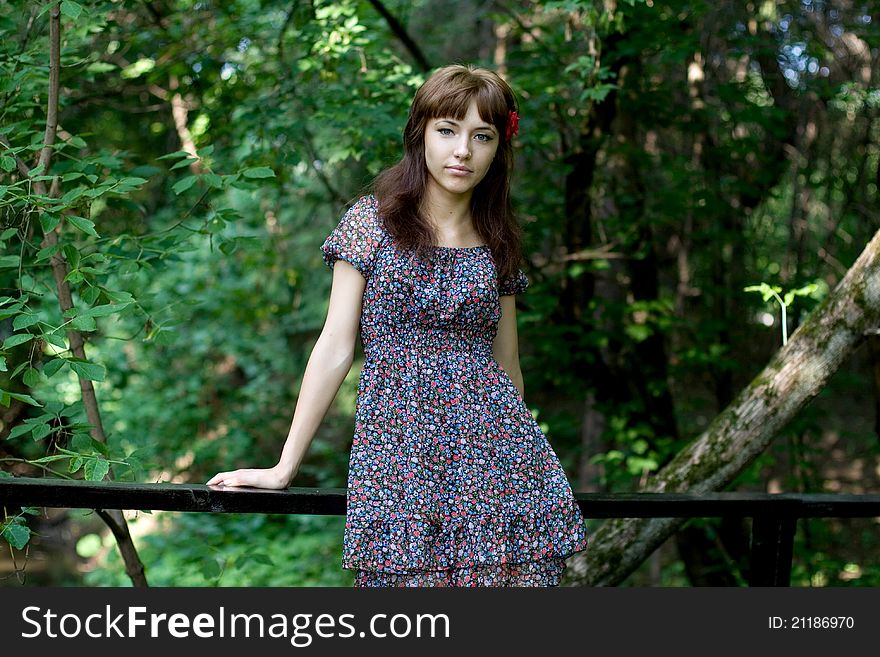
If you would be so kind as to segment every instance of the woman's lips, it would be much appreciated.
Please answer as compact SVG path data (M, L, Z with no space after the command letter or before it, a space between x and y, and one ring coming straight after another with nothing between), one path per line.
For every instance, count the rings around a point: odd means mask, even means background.
M459 167L447 167L447 170L451 172L454 175L460 176L464 176L468 175L472 173L472 171L468 169Z

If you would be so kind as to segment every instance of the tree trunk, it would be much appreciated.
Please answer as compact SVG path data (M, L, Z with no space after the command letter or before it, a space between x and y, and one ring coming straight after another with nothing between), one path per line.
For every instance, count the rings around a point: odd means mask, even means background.
M823 387L842 362L860 343L868 330L880 322L880 234L879 230L834 291L817 307L764 369L710 425L706 431L681 452L648 482L644 492L678 492L701 493L719 491L731 483L772 441L778 433ZM615 585L621 582L684 522L683 518L642 518L636 519L610 519L595 532L588 549L570 559L565 582L575 585Z
M43 175L48 175L54 151L53 147L58 129L58 116L60 81L61 42L60 5L56 4L49 11L49 42L50 46L49 61L49 82L46 125L43 143L38 160L38 169ZM147 587L147 582L143 566L131 536L122 510L114 509L105 510L97 509L98 514L110 528L115 537L128 574L135 587ZM96 441L106 443L100 411L92 381L80 376L79 379L83 403L88 420L92 428L90 433ZM59 303L62 313L73 307L72 295L68 284L65 279L69 272L64 255L60 252L52 256L50 260L57 286ZM86 361L85 340L78 330L69 329L67 333L71 354ZM34 190L37 194L55 199L60 198L60 177L54 176L49 191L42 180L34 181ZM63 225L59 222L54 228L46 233L41 244L42 249L58 243L58 233ZM23 176L28 177L29 167L16 155L16 163ZM11 147L4 139L0 141L7 148Z

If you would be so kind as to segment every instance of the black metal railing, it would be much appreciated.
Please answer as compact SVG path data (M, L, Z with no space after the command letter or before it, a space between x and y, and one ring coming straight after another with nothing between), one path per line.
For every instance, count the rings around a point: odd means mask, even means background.
M835 494L770 494L729 492L697 494L663 493L575 493L577 503L586 518L656 518L729 517L752 518L749 586L789 586L794 538L798 519L812 517L880 517L880 494L845 495ZM284 490L244 489L225 491L203 485L73 481L58 479L9 477L0 479L0 505L10 511L10 507L23 506L66 508L88 508L193 512L344 515L346 510L346 488L293 488Z

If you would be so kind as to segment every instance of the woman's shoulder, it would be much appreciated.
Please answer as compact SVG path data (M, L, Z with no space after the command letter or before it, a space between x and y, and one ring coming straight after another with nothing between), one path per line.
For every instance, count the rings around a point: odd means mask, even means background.
M359 197L349 208L348 213L352 213L362 215L366 218L378 216L379 201L373 194L367 194Z
M357 224L362 230L379 233L384 232L384 227L379 215L379 203L377 198L372 194L368 194L358 198L349 208L346 212L344 218L348 224Z

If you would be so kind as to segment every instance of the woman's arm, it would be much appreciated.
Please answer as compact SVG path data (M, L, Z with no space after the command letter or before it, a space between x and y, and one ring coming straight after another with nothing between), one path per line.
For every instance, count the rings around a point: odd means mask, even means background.
M328 314L322 331L311 352L303 378L290 429L278 463L274 467L265 469L242 469L216 474L206 485L239 486L280 489L288 487L298 471L311 441L351 367L360 320L363 296L366 280L348 261L338 260L334 267Z
M500 302L502 315L499 321L498 328L493 344L493 354L495 359L507 373L520 394L524 399L524 385L519 360L515 299L515 295L505 295L500 297Z

